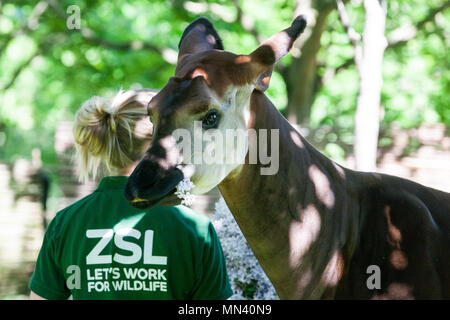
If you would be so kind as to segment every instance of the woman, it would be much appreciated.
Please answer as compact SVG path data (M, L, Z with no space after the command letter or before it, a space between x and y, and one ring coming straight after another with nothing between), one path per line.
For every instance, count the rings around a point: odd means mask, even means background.
M111 103L101 97L94 97L85 102L76 115L73 129L80 166L80 176L85 180L91 175L95 177L101 169L116 176L104 177L94 192L57 213L46 232L34 272L30 281L30 298L65 299L72 295L74 299L227 299L232 295L221 246L213 227L208 218L192 211L184 206L166 207L157 206L146 211L131 207L122 194L129 175L151 141L152 126L147 115L146 107L156 92L150 90L120 91Z

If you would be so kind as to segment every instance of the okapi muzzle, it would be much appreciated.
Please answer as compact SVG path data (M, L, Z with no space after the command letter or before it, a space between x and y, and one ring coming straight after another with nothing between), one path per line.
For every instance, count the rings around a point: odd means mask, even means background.
M125 189L125 196L130 203L135 207L142 209L156 205L176 205L181 202L174 194L177 184L182 180L184 176L181 170L175 166L174 162L170 160L170 153L176 152L176 148L171 148L167 150L163 143L164 139L154 142L130 176Z

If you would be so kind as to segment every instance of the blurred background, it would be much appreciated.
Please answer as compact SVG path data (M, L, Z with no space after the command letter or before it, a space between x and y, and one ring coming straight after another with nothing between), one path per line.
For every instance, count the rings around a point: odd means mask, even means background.
M425 185L450 192L450 1L436 0L272 0L164 1L130 0L124 1L90 0L0 1L0 299L27 298L27 286L46 226L57 211L88 193L95 187L96 181L81 185L77 181L72 157L73 143L71 125L75 112L85 100L95 95L112 98L119 89L161 88L173 74L177 57L177 45L184 28L197 17L206 16L212 21L223 41L226 50L236 53L248 54L271 35L287 27L295 15L302 13L308 17L308 26L290 54L277 64L267 94L280 111L315 146L333 160L349 168L390 173L417 181ZM206 214L213 213L215 203L220 195L216 189L195 202L195 209Z

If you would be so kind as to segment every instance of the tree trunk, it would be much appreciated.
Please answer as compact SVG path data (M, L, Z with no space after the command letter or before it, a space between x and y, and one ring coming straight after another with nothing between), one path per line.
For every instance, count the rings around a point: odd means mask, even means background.
M312 1L309 8L310 12L317 11L315 23L308 17L308 24L311 29L309 36L301 48L301 53L300 57L294 57L291 64L286 71L284 77L286 84L288 96L287 117L291 123L299 123L309 125L310 114L315 94L315 85L317 73L317 55L321 45L320 42L321 36L325 28L327 17L334 8L334 1L325 4L318 1ZM306 8L303 7L301 13L305 13Z
M366 10L363 37L363 52L360 68L360 87L355 118L355 140L354 149L356 169L363 171L376 171L376 157L378 140L380 113L380 96L382 84L382 68L383 56L387 43L384 34L385 30L386 8L386 4L384 0L364 0L365 12Z

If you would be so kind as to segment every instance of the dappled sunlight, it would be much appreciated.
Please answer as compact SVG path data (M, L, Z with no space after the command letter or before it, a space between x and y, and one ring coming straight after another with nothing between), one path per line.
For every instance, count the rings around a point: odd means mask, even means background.
M346 178L346 175L344 169L340 166L334 162L332 162L333 167L334 167L341 178L344 179Z
M301 291L304 291L311 283L313 281L314 275L313 271L311 267L308 268L302 272L302 276L299 282L299 285L297 289Z
M386 293L381 294L377 294L372 297L372 300L411 300L415 299L413 293L413 289L410 285L403 283L391 283L388 287L386 291Z
M321 217L314 205L309 205L301 214L300 221L296 220L292 220L289 226L290 264L293 267L299 267L305 254L307 253L311 246L317 239L321 229Z
M165 151L165 158L163 159L156 159L159 165L162 169L167 170L179 162L181 156L179 151L177 147L177 143L175 139L172 135L169 135L161 139L158 139L158 142Z
M402 240L402 235L400 231L397 227L392 224L390 214L391 208L390 206L386 206L384 212L387 220L388 230L388 240L392 246L397 247L395 248L400 248L400 244Z
M300 148L304 148L304 145L302 141L299 133L293 130L290 132L290 136L295 145Z
M329 209L333 208L335 201L335 197L333 192L331 189L330 182L327 176L315 165L311 165L308 170L309 177L314 185L317 198Z
M408 266L408 258L405 252L401 250L402 234L400 230L392 223L391 218L391 206L385 206L384 212L386 217L388 230L388 235L387 242L395 249L391 253L389 257L389 261L392 266L397 270L405 270Z
M129 215L131 216L122 219L116 224L115 224L113 228L114 232L118 232L120 229L129 230L133 229L144 217L146 214L146 212L142 212L134 215Z
M192 72L191 77L193 79L199 76L203 77L207 84L209 85L210 83L209 77L207 72L203 69L201 68L197 68Z
M344 261L341 253L339 250L335 250L333 254L326 267L322 277L322 280L326 285L331 286L336 286L341 279L343 275L344 265Z
M236 57L234 61L235 64L244 64L249 63L253 60L252 59L250 56L246 55L240 55Z
M152 133L154 129L153 125L148 117L143 118L136 121L134 129L133 128L132 134L137 137L144 137L148 136L149 131L150 132Z
M399 250L393 250L390 255L389 260L389 261L394 268L398 270L404 270L407 268L408 264L408 259L406 255L403 251Z

